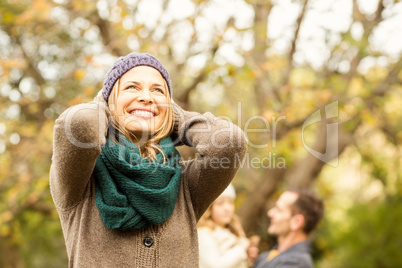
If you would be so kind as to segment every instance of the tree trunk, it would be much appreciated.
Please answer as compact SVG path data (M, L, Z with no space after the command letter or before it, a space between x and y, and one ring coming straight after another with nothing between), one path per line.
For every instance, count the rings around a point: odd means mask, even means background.
M266 207L267 200L276 190L279 184L283 179L286 170L278 168L273 168L271 169L266 169L264 173L263 173L255 186L253 191L249 194L239 212L243 227L246 233L250 233L251 231L256 230L257 219L259 219L262 215L266 213L265 209Z

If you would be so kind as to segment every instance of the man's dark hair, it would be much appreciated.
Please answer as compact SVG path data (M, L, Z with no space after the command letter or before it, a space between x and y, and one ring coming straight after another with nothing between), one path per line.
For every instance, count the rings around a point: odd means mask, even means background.
M303 189L291 188L286 191L297 193L298 197L291 207L293 215L298 214L302 214L305 219L305 225L303 230L307 235L314 229L323 216L324 210L324 205L322 200L312 191L307 189Z

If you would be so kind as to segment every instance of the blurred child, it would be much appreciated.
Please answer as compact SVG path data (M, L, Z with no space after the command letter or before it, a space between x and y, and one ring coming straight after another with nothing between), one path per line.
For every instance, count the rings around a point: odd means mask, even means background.
M200 268L242 268L247 267L254 262L254 260L258 255L258 248L259 238L254 236L251 240L247 239L238 217L235 213L235 207L234 203L236 196L234 187L230 184L226 189L212 204L204 214L200 220L198 226Z

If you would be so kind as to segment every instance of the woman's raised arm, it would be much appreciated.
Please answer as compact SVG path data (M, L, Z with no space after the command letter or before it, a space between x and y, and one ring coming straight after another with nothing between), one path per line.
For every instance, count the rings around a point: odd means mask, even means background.
M108 123L108 109L103 97L96 97L92 102L80 104L72 107L63 112L56 121L54 126L53 149L52 163L50 171L50 185L51 191L55 204L61 209L67 210L75 206L81 199L94 168L96 160L101 151L101 147L106 141L106 135Z
M197 151L197 155L196 159L185 162L183 166L185 174L185 178L188 182L194 209L198 219L199 219L208 207L223 191L227 187L234 177L241 164L247 149L247 142L243 131L237 126L232 123L214 116L210 113L201 114L194 112L185 111L176 104L173 104L175 119L175 127L174 136L178 136L175 142L180 142L188 146L195 147Z

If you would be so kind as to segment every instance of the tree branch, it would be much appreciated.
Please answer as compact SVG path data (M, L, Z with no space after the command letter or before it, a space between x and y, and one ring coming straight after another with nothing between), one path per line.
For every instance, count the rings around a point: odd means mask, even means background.
M55 209L54 206L52 206L48 204L41 202L34 202L34 203L28 205L26 208L27 209L39 212L42 214L47 215L51 214Z
M364 33L361 42L365 43L369 43L369 38L372 33L374 28L383 20L382 15L381 15L384 8L383 2L384 1L380 0L377 9L375 13L374 12L375 17L373 21L369 21L364 15L361 21L364 29ZM344 79L347 81L347 85L345 87L345 93L348 88L353 78L357 74L357 69L362 59L368 54L365 49L365 47L362 48L356 54L350 62L350 69L347 74L344 75ZM362 14L358 10L356 0L354 2L354 12L359 18ZM350 33L350 28L349 31Z
M259 109L259 113L263 114L267 106L267 100L272 98L275 111L276 110L280 110L279 103L280 105L279 97L276 93L269 80L269 76L267 73L262 67L266 62L266 57L265 53L267 48L268 32L268 18L273 6L271 2L266 0L257 0L252 3L254 11L254 24L253 28L254 34L254 48L249 56L246 55L248 63L253 70L256 77L256 81L254 88L256 95L256 102Z
M282 84L285 85L289 83L289 79L290 75L291 72L294 67L293 62L293 58L296 51L297 46L297 42L301 25L305 17L309 0L305 0L302 9L296 22L296 30L295 30L291 44L291 48L288 55L288 66L285 72L284 78Z
M357 1L358 0L354 0L352 1L353 5L352 12L352 17L354 21L357 21L362 22L364 19L364 15L360 12L359 7Z
M387 77L380 82L382 83L377 84L377 85L373 91L374 96L384 96L388 89L389 89L390 85L397 82L399 78L399 74L402 70L402 57L399 58L399 59L389 71Z
M46 83L46 81L36 67L36 65L28 54L23 46L21 39L21 37L17 35L11 35L11 30L10 32L8 28L6 30L8 35L14 37L16 42L20 49L23 54L24 58L27 63L27 68L26 70L29 75L33 78L38 86L41 87Z
M190 85L186 87L180 97L178 98L180 102L184 103L188 105L189 103L189 97L191 93L196 87L196 86L200 83L207 77L208 73L208 72L206 69L206 67L204 67L197 76L198 77L195 77ZM219 44L215 44L215 46L211 49L211 53L210 58L213 58L217 51L219 47Z
M247 198L244 202L239 212L243 227L246 233L249 233L256 229L257 219L260 219L262 215L265 215L265 205L270 196L275 192L283 178L285 173L285 169L275 168L266 168L262 173L257 183L252 192L252 198Z
M327 124L323 121L322 121L318 130L316 139L317 141L313 147L315 151L324 153L323 159L319 159L309 153L305 158L298 162L294 168L293 168L286 174L285 179L289 184L287 185L304 188L309 188L321 171L324 166L332 160L339 157L346 147L353 142L353 137L352 133L344 131L341 127L338 131L338 140L334 140L335 135L330 135L327 131ZM354 126L356 130L358 125Z
M255 89L257 100L257 104L259 109L259 113L262 115L267 107L266 100L271 98L273 107L274 111L282 111L281 102L279 96L269 80L265 71L263 71L259 64L254 56L250 56L247 61L250 66L253 70L256 78L257 83L255 85Z
M178 99L179 102L183 105L183 109L184 108L188 107L190 95L193 90L195 90L196 86L202 82L207 76L209 72L206 67L205 65L204 67L199 73L193 80L191 84L184 89L183 92ZM231 23L231 19L228 19L227 23L226 21L226 26L222 33L217 37L214 43L209 52L210 53L208 62L215 57L216 53L220 47L220 43L224 34L229 28ZM195 53L190 55L187 55L187 58L197 54L198 52ZM184 65L180 65L180 70L183 66ZM193 38L192 41L194 42Z
M122 56L126 55L130 53L130 49L128 48L126 43L124 42L125 38L120 38L116 35L115 31L111 25L110 22L101 18L97 10L95 10L89 15L88 19L95 25L99 28L102 39L103 44L108 48L113 55L118 56Z

